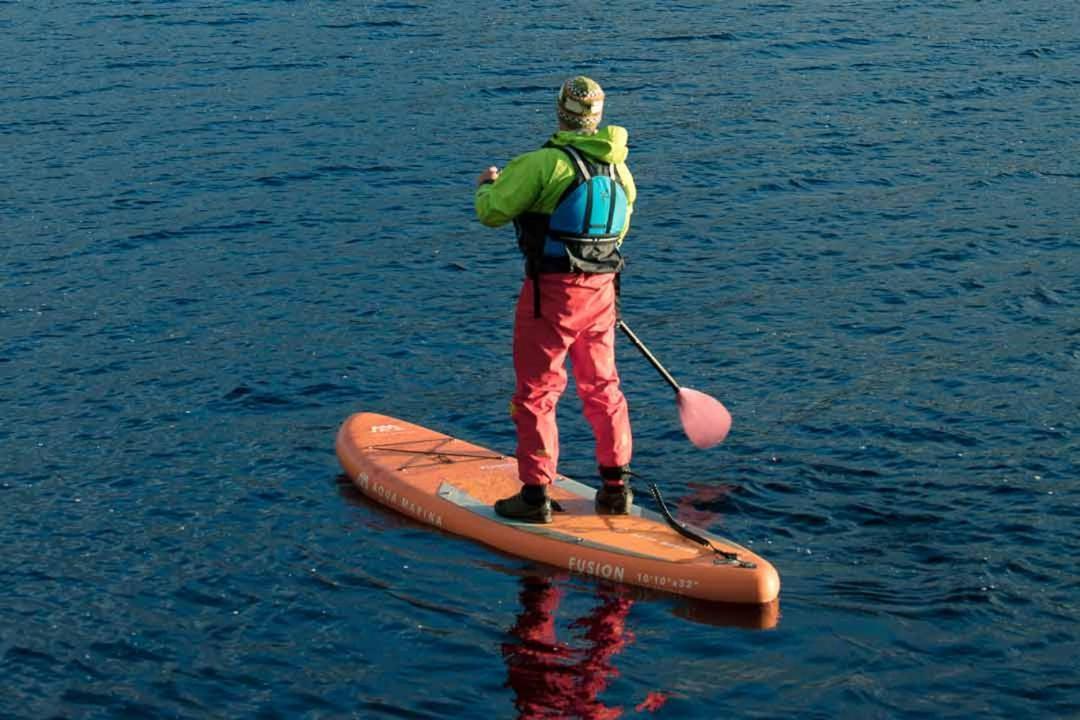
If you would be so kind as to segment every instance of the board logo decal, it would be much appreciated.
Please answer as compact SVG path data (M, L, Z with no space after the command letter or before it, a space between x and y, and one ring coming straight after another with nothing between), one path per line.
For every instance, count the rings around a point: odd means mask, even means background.
M571 556L569 559L568 566L570 571L618 581L623 581L625 573L625 568L621 566L608 563L604 563Z
M375 498L384 504L399 508L402 512L419 520L438 527L444 527L444 521L442 515L428 509L393 490L378 481L372 481L369 475L365 472L361 472L357 475L356 483L364 493Z

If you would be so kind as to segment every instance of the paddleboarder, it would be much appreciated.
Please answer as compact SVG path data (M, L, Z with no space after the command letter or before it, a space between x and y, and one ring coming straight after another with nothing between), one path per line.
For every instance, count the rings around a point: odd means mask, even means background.
M628 231L637 190L627 165L627 129L613 125L601 126L605 94L598 82L579 75L562 83L556 103L558 130L542 148L516 157L503 170L491 165L477 179L475 211L482 224L496 228L512 221L525 259L525 276L516 306L513 345L516 384L510 407L517 434L517 458L522 491L494 503L497 514L517 520L541 523L552 522L547 488L556 476L559 450L555 408L568 380L564 364L569 355L582 408L595 436L595 451L602 483L595 500L597 513L628 514L633 500L629 483L632 437L626 401L621 390L614 355L618 273L624 265L620 247Z

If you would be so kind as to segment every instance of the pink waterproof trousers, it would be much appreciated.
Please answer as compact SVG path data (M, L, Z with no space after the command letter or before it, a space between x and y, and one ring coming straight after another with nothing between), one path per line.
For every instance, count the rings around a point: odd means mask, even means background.
M597 463L604 466L628 465L631 459L632 443L627 405L621 390L614 357L615 287L613 274L542 274L540 278L540 318L535 317L533 281L528 277L523 284L516 309L513 349L516 386L510 409L517 429L519 477L524 484L546 485L555 478L559 453L556 405L567 384L565 361L568 354L585 416L593 430Z

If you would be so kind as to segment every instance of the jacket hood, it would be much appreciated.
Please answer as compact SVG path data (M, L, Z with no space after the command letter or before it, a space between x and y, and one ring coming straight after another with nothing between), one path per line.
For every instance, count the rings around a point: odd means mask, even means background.
M628 155L627 141L628 133L625 128L609 124L591 135L572 131L561 131L554 134L551 139L552 144L558 146L570 145L596 160L607 163L621 163L625 161Z

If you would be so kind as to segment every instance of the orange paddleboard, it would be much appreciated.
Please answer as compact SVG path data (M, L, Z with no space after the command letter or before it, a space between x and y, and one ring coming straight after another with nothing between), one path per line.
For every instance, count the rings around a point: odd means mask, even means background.
M494 500L514 494L520 489L515 459L423 427L383 415L361 412L346 419L336 439L336 453L347 475L366 496L416 520L486 544L513 555L603 579L719 602L763 604L775 600L779 592L779 575L770 563L746 548L697 528L692 528L709 546L683 536L669 525L661 515L635 505L630 516L596 515L593 505L594 489L560 475L549 491L558 508L551 524L534 524L511 521L497 516L492 509Z

